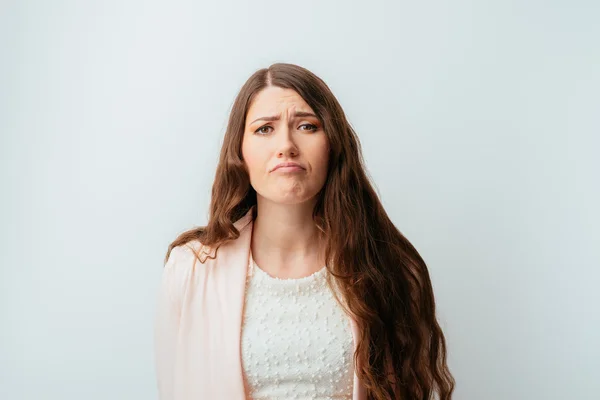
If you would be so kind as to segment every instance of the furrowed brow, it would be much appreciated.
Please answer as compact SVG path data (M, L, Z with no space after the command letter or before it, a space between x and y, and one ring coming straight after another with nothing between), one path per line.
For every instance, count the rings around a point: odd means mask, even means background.
M267 116L261 117L255 120L250 124L252 124L256 123L258 121L278 121L280 118L279 114L275 116ZM292 116L296 118L299 117L311 117L318 118L315 114L310 112L298 111Z

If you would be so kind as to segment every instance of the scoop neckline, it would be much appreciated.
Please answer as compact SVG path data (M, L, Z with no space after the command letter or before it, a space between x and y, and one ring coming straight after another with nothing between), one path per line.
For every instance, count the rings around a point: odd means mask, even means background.
M261 268L255 261L251 254L250 255L251 261L254 271L258 271L258 273L268 280L273 282L292 283L299 283L313 280L322 275L323 275L326 270L326 265L323 266L318 270L306 276L297 278L281 278L272 276Z

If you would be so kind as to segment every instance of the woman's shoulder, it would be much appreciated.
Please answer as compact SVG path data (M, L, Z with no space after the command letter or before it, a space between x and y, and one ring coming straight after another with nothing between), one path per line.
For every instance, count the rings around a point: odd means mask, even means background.
M167 261L164 266L162 278L164 289L170 299L177 304L181 301L183 295L186 291L186 289L194 280L193 276L199 276L192 271L200 265L198 258L198 254L202 251L203 245L197 240L193 240L182 244L175 246L170 250Z
M195 239L173 247L170 252L165 267L174 270L184 269L193 267L195 263L199 259L205 248L199 240Z

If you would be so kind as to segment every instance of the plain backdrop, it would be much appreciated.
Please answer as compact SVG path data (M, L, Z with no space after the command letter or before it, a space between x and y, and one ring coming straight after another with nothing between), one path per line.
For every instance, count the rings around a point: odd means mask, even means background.
M156 293L168 244L182 231L205 223L217 158L232 102L240 87L253 72L274 62L293 62L312 70L331 87L360 138L369 172L394 223L418 249L430 268L440 322L447 338L450 368L457 381L455 398L468 400L545 399L597 400L600 389L600 211L600 3L593 1L303 1L55 1L1 1L0 6L0 232L0 398L9 400L142 400L157 399L152 347L152 329Z

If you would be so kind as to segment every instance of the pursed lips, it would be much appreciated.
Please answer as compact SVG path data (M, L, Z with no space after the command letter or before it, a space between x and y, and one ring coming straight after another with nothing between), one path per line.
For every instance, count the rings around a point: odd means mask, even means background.
M288 162L286 163L282 163L277 165L271 172L275 171L279 169L294 170L300 169L304 170L305 168L299 164L297 163L292 162Z

